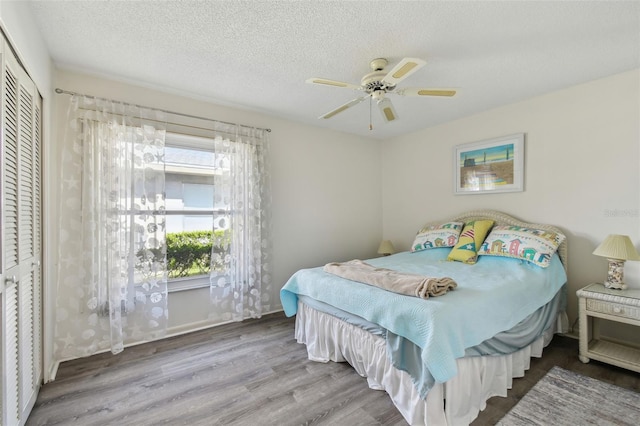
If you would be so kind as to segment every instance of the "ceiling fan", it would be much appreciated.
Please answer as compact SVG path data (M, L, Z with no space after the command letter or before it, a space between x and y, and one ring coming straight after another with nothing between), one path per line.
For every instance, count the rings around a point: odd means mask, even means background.
M403 96L428 96L451 97L456 94L456 90L446 89L416 88L408 88L396 89L397 84L404 80L425 65L426 61L415 58L404 58L388 72L383 71L388 64L387 60L383 58L378 58L369 62L372 72L365 75L362 79L359 86L354 84L322 78L308 78L306 83L332 86L365 92L366 94L356 98L319 117L321 119L328 119L360 103L368 98L375 100L383 117L386 122L391 122L399 118L390 100L385 95L390 92Z

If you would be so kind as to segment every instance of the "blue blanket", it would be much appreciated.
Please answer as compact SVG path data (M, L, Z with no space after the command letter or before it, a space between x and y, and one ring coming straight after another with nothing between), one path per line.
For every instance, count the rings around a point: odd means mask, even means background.
M390 256L367 260L371 265L434 277L449 276L457 282L458 288L442 296L423 299L398 294L365 284L343 279L324 272L321 268L306 269L296 272L281 290L281 299L286 316L293 316L297 311L297 295L301 294L324 302L378 324L396 334L409 340L422 349L421 357L426 367L437 382L445 382L457 374L456 359L465 355L465 349L475 346L501 332L510 329L537 309L551 300L566 281L565 271L557 255L553 257L550 266L544 269L520 260L490 256L481 256L477 264L471 265L446 261L448 249L434 249L413 253L405 252Z

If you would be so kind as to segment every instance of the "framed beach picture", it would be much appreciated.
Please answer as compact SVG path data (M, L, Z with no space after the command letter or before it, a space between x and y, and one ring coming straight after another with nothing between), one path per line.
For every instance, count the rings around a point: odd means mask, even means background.
M524 191L524 133L519 133L502 137L454 146L454 194L475 194Z

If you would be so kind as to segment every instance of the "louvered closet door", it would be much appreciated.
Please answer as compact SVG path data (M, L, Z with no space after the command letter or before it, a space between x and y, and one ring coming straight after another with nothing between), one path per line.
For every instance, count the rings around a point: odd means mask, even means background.
M4 283L3 306L3 407L3 425L19 425L24 423L34 404L42 374L41 363L41 186L41 99L33 83L5 45L3 50L2 111L3 188L2 195L3 218L2 229L2 275Z

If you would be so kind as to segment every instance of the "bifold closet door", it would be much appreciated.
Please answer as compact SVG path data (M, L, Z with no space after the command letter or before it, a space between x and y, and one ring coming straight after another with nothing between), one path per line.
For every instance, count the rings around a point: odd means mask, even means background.
M2 51L2 100L1 104L2 130L2 255L0 271L3 280L2 309L2 374L3 378L2 407L2 424L9 425L24 424L36 398L42 375L41 358L41 292L41 99L33 82L15 58L5 42Z

